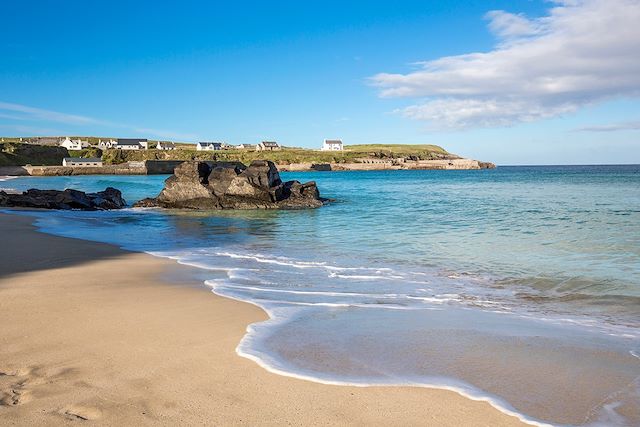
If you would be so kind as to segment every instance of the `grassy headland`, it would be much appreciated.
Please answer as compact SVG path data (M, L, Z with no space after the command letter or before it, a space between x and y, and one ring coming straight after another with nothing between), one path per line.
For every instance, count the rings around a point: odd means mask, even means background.
M459 157L449 153L441 147L433 145L355 145L346 147L344 151L325 151L297 148L284 148L278 151L255 151L234 149L222 150L213 152L197 151L192 147L179 148L171 151L153 150L134 150L130 151L114 150L107 150L103 153L102 157L105 164L116 164L128 161L159 160L202 160L239 161L246 164L258 159L270 160L277 164L306 163L357 163L364 158L388 159L413 156L417 160L450 159Z
M156 143L150 142L151 149L130 151L115 149L101 150L95 147L82 150L69 152L61 147L36 145L17 142L1 142L0 147L0 166L47 165L60 165L63 157L101 157L104 163L114 165L134 161L157 160L200 160L239 161L247 164L254 160L261 159L270 160L279 165L286 165L294 163L360 163L364 159L384 159L407 158L415 160L455 159L459 157L436 145L395 145L371 144L346 146L344 151L323 151L310 149L285 147L277 151L258 151L235 149L228 149L216 151L197 151L194 144L178 144L175 150L165 151L155 149Z

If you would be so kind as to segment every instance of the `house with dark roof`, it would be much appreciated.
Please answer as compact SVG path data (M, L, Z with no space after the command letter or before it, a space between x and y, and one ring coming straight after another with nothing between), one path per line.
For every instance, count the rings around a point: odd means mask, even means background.
M263 141L256 146L256 151L273 151L280 150L281 148L279 144L277 142L273 141Z
M148 147L148 139L121 138L117 138L116 144L114 148L126 150L130 150L147 149Z
M196 150L199 151L215 151L222 150L224 142L198 142L196 146Z
M99 143L99 148L106 149L138 150L148 148L148 139L119 138L118 138L117 140L110 139L108 140L101 140Z

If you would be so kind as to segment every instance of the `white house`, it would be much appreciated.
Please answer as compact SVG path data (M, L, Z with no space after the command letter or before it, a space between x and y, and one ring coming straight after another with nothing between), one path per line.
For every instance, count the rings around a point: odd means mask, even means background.
M157 149L160 150L174 150L177 148L176 147L175 143L166 141L159 141L157 144Z
M256 150L256 145L243 143L236 146L237 149L246 150Z
M215 151L220 150L224 147L222 142L198 142L196 146L197 151Z
M273 151L280 150L281 148L279 144L277 142L273 141L263 141L256 146L256 151Z
M116 140L111 139L104 141L99 141L99 148L108 149L135 150L146 149L148 148L148 143L147 139L138 139L120 138Z
M98 144L98 147L101 149L109 149L114 147L116 143L116 141L112 139L107 139L109 140L100 140Z
M69 157L63 159L62 164L63 166L86 167L102 167L104 162L99 158L79 158Z
M113 148L125 150L131 150L148 149L148 140L146 139L121 138L117 138L116 144Z
M58 144L62 147L66 148L68 150L79 150L90 147L88 141L83 141L78 139L76 140L72 140L68 137L66 137Z
M323 151L342 151L343 149L343 145L342 140L334 139L325 139L323 143L323 145L321 149Z

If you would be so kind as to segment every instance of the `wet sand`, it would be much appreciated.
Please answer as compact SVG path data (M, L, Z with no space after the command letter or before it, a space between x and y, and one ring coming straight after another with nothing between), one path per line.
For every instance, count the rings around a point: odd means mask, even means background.
M130 253L108 245L48 235L35 231L30 218L0 214L0 314L0 425L55 425L81 421L94 425L239 425L274 424L317 425L355 424L362 425L514 426L523 424L514 417L503 414L485 402L469 400L451 391L400 387L347 387L326 385L284 377L267 372L251 361L238 356L234 351L248 324L266 319L266 315L257 307L216 296L199 283L193 282L182 266L144 254Z

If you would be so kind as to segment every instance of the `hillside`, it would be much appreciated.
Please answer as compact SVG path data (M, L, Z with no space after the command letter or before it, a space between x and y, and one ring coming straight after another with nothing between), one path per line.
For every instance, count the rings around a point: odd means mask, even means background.
M116 164L128 161L157 160L204 160L239 161L246 164L257 159L263 159L270 160L277 164L284 165L294 163L358 163L361 159L368 158L388 159L411 156L418 160L426 160L459 158L440 147L433 145L355 145L346 147L345 151L320 151L298 148L285 148L279 151L271 151L223 150L212 152L206 152L183 148L172 151L148 150L133 151L111 150L106 150L102 157L106 164Z
M63 158L69 156L67 149L62 147L29 145L17 142L2 142L0 145L0 166L23 166L28 164L35 165L60 165Z
M193 145L179 145L177 150L167 151L153 149L128 151L115 149L101 150L94 148L68 152L62 147L34 145L15 142L1 142L0 147L0 166L35 165L60 165L63 157L67 156L82 157L101 157L105 163L114 165L133 161L156 160L202 160L239 161L247 164L254 160L261 159L270 160L279 165L306 163L331 163L335 164L358 163L372 159L387 160L401 158L416 160L443 160L460 158L435 145L386 145L378 144L346 146L344 151L323 151L299 148L284 148L278 151L255 151L234 149L215 151L197 151Z

